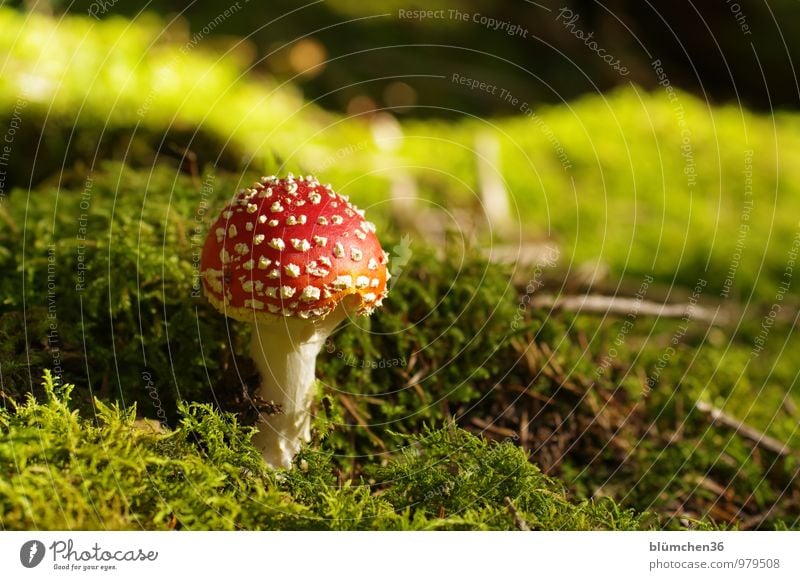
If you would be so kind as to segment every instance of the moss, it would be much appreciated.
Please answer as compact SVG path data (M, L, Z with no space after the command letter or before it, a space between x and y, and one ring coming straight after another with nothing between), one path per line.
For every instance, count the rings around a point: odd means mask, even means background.
M46 371L43 386L45 397L41 403L31 397L23 404L11 403L0 410L0 524L4 530L41 529L204 529L227 530L256 529L513 529L523 522L546 529L638 529L644 521L606 501L572 503L558 486L540 474L518 449L509 444L489 444L455 427L425 435L425 454L406 453L377 471L379 480L372 486L362 481L336 482L329 453L306 450L298 459L298 467L290 472L266 470L258 453L249 442L250 428L241 426L232 416L218 413L206 404L181 405L181 421L175 430L164 431L135 421L135 412L95 401L95 416L85 419L70 407L71 385L62 385ZM440 459L463 457L462 476L458 501L449 492L444 500L454 513L440 514L408 505L409 498L430 493L432 482L440 477L429 468L446 469Z
M444 252L385 235L385 245L406 262L383 309L368 319L357 319L334 333L317 361L322 395L316 409L321 424L307 460L312 467L325 456L321 469L339 486L373 477L371 458L393 458L410 443L406 438L452 422L490 439L513 439L549 477L558 477L577 499L613 497L627 509L655 513L663 526L678 527L687 519L712 518L731 525L750 520L762 528L794 523L800 503L792 488L797 462L792 456L778 458L695 409L696 401L708 402L795 448L800 446L791 404L797 397L796 371L786 353L798 340L789 323L778 320L757 363L749 363L761 316L742 323L735 334L693 322L683 331L681 321L638 318L630 329L623 320L565 313L544 313L526 306L520 275L506 266L487 263L477 251L450 243ZM17 229L0 230L2 268L14 274L0 279L0 344L3 397L18 402L46 396L35 378L58 363L62 379L75 385L70 401L85 414L93 412L96 398L161 423L173 429L186 419L184 400L235 413L245 425L253 421L242 386L256 383L245 357L249 328L221 317L196 292L195 257L210 217L236 187L237 178L220 171L191 178L166 165L145 173L109 162L91 175L74 175L70 183L33 192L35 205L18 189L4 207ZM556 269L543 272L544 292L558 289L561 273ZM467 499L442 509L470 512ZM419 499L430 488L410 494ZM440 509L428 504L421 513Z

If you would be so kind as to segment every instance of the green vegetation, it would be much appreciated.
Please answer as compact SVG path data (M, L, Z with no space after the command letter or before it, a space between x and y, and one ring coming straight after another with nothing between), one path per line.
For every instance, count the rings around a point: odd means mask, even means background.
M236 43L222 55L207 52L204 44L193 45L190 31L177 27L164 29L161 21L150 16L131 22L114 18L102 21L72 16L61 22L0 8L0 26L22 32L0 38L0 52L8 57L0 83L0 108L10 117L20 96L28 98L18 139L35 149L41 130L49 136L35 158L13 157L19 185L28 185L31 173L45 177L75 163L111 156L145 168L188 147L204 163L235 170L274 171L276 156L287 170L318 173L377 214L385 210L392 165L406 166L418 182L420 198L453 209L473 210L478 203L474 147L476 132L487 131L497 137L502 147L500 171L514 199L527 236L556 241L575 262L598 261L608 264L614 275L639 277L651 272L659 282L693 287L700 275L709 280L709 292L720 293L734 253L745 206L745 187L752 189L754 203L734 289L738 296L772 300L784 270L788 241L797 232L796 200L800 194L800 120L796 115L762 116L731 107L712 107L687 94L676 91L672 102L664 89L648 94L634 88L585 98L568 105L535 108L536 118L509 105L506 120L410 121L403 126L404 141L388 160L376 144L367 120L339 118L303 101L290 85L274 86L262 78L243 73L242 46ZM442 79L442 89L450 92L470 90Z
M7 185L0 207L0 372L0 523L5 528L142 528L519 529L614 529L734 526L749 528L797 527L800 516L797 364L787 354L800 347L791 315L798 307L796 292L786 293L760 353L754 350L789 263L800 184L798 116L787 114L772 120L739 110L706 106L688 95L678 94L691 135L691 160L698 174L689 187L675 108L665 95L629 90L537 111L544 124L518 113L499 121L409 122L402 125L406 140L390 156L376 145L367 119L342 119L305 102L291 90L243 73L235 50L221 59L199 46L184 54L187 36L152 19L102 21L70 17L61 23L0 8L0 28L21 33L0 38L0 52L8 57L0 83L1 126L10 124L24 94ZM260 174L291 171L315 171L370 212L389 253L410 257L383 310L334 334L320 357L316 437L292 472L265 473L246 437L253 420L242 385L254 380L245 358L248 328L219 316L198 293L197 260L209 221L234 191ZM729 315L725 324L639 317L581 315L526 306L533 270L486 262L477 243L448 238L447 248L428 249L424 237L395 229L386 202L392 164L407 165L423 199L455 211L476 213L474 139L486 130L500 141L502 174L517 205L527 241L553 243L561 249L560 263L540 274L544 294L576 293L589 287L575 274L587 263L607 263L611 274L592 288L632 295L648 275L647 300L686 302L699 279L706 281L698 300ZM729 299L719 297L734 256L750 175L754 201L747 237ZM787 446L783 451L712 419L698 401ZM64 387L40 378L50 369L59 370ZM563 148L572 169L565 171L549 131ZM134 422L137 416L163 422L156 430Z
M290 472L273 472L265 468L261 456L249 443L250 429L242 427L232 417L220 415L204 404L182 405L180 427L166 434L134 423L134 412L96 402L94 419L82 419L69 408L70 385L60 386L47 372L44 382L45 400L40 403L29 397L27 403L0 410L0 430L5 442L0 448L0 504L3 529L204 529L227 530L251 529L420 530L445 529L640 529L646 522L608 501L571 503L559 486L530 464L522 450L510 444L489 444L456 428L431 432L410 442L412 446L424 445L421 451L408 451L376 471L374 481L337 482L328 452L307 451L298 458L299 468Z

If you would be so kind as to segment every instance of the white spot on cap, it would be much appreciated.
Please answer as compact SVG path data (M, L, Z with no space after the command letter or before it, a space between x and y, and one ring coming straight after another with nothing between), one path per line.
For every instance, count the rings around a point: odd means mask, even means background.
M254 224L251 222L247 222L245 225L246 230L249 231L253 231L254 227Z
M335 257L339 258L343 258L345 255L344 249L343 245L339 242L335 242L334 248L333 252Z
M242 287L245 292L252 292L253 290L253 281L251 280L246 280L246 281L242 283Z
M311 246L309 242L304 239L300 239L294 238L290 240L290 241L294 249L300 251L305 252L309 250Z
M277 227L279 224L279 220L275 219L270 219L268 223L268 226L271 227Z
M255 245L259 245L263 242L265 238L265 234L257 234L253 237L253 241Z
M387 264L389 260L389 256L388 253L382 250L381 264Z
M280 308L276 305L270 303L266 305L270 313L275 314L279 313L280 312Z
M370 279L366 276L358 276L355 283L355 287L358 289L362 289L367 288L370 282Z
M355 212L349 207L345 209L345 214L349 217L353 217L355 214Z
M253 269L255 265L254 259L250 259L243 263L243 268L248 271Z
M265 293L267 297L275 299L279 296L277 294L278 290L277 287L272 286L265 288Z
M352 277L349 275L336 276L336 278L332 284L335 290L341 290L346 289L352 287L353 284Z
M221 242L225 235L225 229L221 227L217 227L215 231L218 244L220 242Z
M307 220L307 216L303 214L300 214L298 218L298 223L302 225L306 224ZM300 205L304 202L298 202L297 206L298 205Z
M227 211L223 211L222 215L224 219L230 219L233 215L233 211L229 210L225 210Z
M222 264L227 264L231 262L231 257L229 253L226 249L224 249L224 248L220 250L220 254L219 254Z
M351 247L351 257L353 261L359 261L362 259L363 255L362 251L359 248L355 247Z
M335 215L331 216L331 222L335 225L341 225L343 222L343 218L339 215Z
M287 192L290 194L296 194L298 190L298 187L296 183L290 183L287 187Z
M257 212L259 207L255 204L249 203L246 208L247 213L248 213L252 214Z
M366 234L360 230L355 230L355 232L354 232L356 237L361 240L365 240L366 238Z
M321 292L319 288L309 285L304 288L301 296L301 300L305 302L309 302L314 301L319 299Z
M262 301L255 299L246 299L244 303L245 308L251 307L252 309L260 310L264 308L264 304Z
M274 268L269 272L268 277L268 278L273 279L278 279L280 276L280 271L278 268Z
M371 270L377 270L378 266L378 262L374 258L370 258L368 262L368 269Z
M313 235L313 240L317 246L321 247L325 247L327 243L328 239L327 237L319 236L320 235L315 235L314 237Z
M318 277L324 277L329 274L329 270L321 268L317 265L317 261L311 261L306 267L306 272L311 275Z
M295 293L296 289L290 286L285 285L281 287L280 294L281 298L287 299L292 297Z
M268 268L272 261L264 256L260 256L258 264L258 269L264 270Z
M292 226L297 224L297 220L296 216L292 215L291 215L287 217L286 221L286 225L288 226Z
M370 287L375 288L377 288L380 284L380 280L376 278L373 278L371 281Z
M267 220L267 216L264 214L263 214L258 217L258 221L263 224L264 222L265 224Z
M209 268L202 273L204 277L207 284L217 293L221 294L223 290L222 281L223 275L224 275L222 270L217 270Z
M270 211L274 213L278 213L284 211L284 207L281 205L279 201L275 201L270 207Z
M249 248L247 244L243 243L237 243L234 247L234 249L237 253L241 255L245 255L249 252Z
M285 242L280 238L272 238L269 243L268 245L274 249L281 251L285 248Z
M326 226L328 225L328 221L326 217L324 216L319 216L317 220L317 223L320 225Z
M322 198L320 194L316 192L311 192L308 197L312 204L316 205L320 203Z
M295 264L289 264L284 266L284 270L289 277L295 278L299 276L301 272L300 267Z
M319 263L320 263L326 267L331 269L332 265L331 259L325 256L322 256L318 258Z
M367 233L375 233L376 231L376 227L372 222L366 221L362 221L364 222L361 222L360 226L363 231Z
M377 298L376 294L370 292L363 295L363 299L368 302L374 302Z

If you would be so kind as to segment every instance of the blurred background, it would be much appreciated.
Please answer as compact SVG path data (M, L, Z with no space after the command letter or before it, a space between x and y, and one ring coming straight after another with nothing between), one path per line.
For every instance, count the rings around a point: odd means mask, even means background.
M650 64L655 57L663 62L674 85L716 104L731 102L759 110L798 106L797 81L790 65L800 57L794 37L798 7L792 0L734 2L725 0L701 6L682 0L670 2L583 1L545 2L465 0L459 2L388 0L373 4L349 0L314 2L277 1L261 4L244 2L224 4L172 1L149 3L30 0L5 5L55 16L70 15L136 19L149 12L161 14L166 28L159 41L186 39L199 32L203 35L202 50L235 51L240 63L250 71L295 84L308 99L329 110L341 112L362 110L367 103L413 117L452 117L465 113L483 116L513 115L501 100L476 92L443 91L441 83L424 77L458 69L471 78L487 78L533 103L556 103L634 83L646 89L655 89L657 80ZM622 76L597 57L571 31L582 29L625 65L630 73ZM444 11L427 18L397 16L414 10ZM573 27L564 27L570 17L557 18L563 8L580 17ZM497 28L483 19L512 24L518 31ZM388 77L409 77L405 87ZM221 13L232 8L234 12L219 19ZM467 20L455 16L456 11L467 15Z

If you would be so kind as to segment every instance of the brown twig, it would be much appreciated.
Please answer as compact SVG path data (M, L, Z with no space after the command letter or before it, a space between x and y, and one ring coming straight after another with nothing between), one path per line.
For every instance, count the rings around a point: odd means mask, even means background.
M554 264L554 257L558 255L558 249L552 242L544 243L539 243L530 242L522 244L495 244L484 250L483 254L489 262L500 264L512 264L518 267L545 266ZM520 274L524 276L530 276L524 270L520 270Z
M426 399L424 391L418 381L423 378L427 373L426 369L421 369L408 379L404 387L405 388L413 388L424 403Z
M794 417L798 417L798 407L791 398L789 394L787 393L782 402L782 404L787 413Z
M709 415L716 422L735 431L739 435L751 441L760 447L781 456L787 456L796 454L797 452L784 443L748 425L706 402L699 401L695 404L698 410Z
M523 407L521 413L519 424L519 432L520 444L525 450L527 447L527 443L529 435L529 413L527 407Z
M534 299L532 303L535 307L578 312L623 315L634 313L638 315L672 318L680 318L687 317L691 319L716 324L722 324L728 321L728 317L718 309L712 309L696 305L660 303L617 296L591 295L581 295L577 296L563 296L558 298L551 296L541 296Z
M530 528L526 521L522 518L510 498L506 496L504 499L509 511L512 516L514 520L515 524L520 531L530 531Z
M186 147L181 147L174 143L169 143L168 148L173 151L173 152L182 156L182 161L187 162L190 175L194 185L196 186L198 190L202 187L201 181L199 177L198 157L194 151Z
M373 433L369 428L365 420L361 415L352 401L347 396L340 392L337 396L342 404L349 413L356 421L359 426L364 429L369 438L382 449L386 451L386 447L382 440Z
M471 419L471 423L483 431L507 438L516 439L518 436L517 432L508 428L498 426L477 417Z
M0 204L0 218L9 228L14 234L19 234L20 230L5 208L1 202Z

